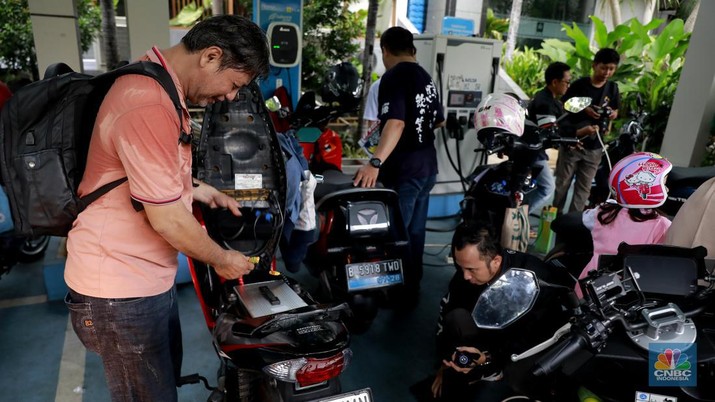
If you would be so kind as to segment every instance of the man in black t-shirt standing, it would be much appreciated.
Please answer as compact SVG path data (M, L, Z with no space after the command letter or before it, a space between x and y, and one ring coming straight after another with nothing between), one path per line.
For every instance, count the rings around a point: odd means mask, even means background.
M546 86L535 94L528 107L528 118L538 125L540 116L552 116L558 119L564 112L564 108L560 99L566 92L569 87L571 79L570 67L562 62L552 62L545 71L545 78ZM541 167L541 171L537 177L537 188L531 193L527 195L530 213L539 215L542 208L553 194L555 189L555 182L554 175L548 163L548 156L543 148L534 164Z
M579 212L583 210L590 193L591 184L596 174L602 155L603 149L598 137L604 137L606 132L599 132L599 115L596 108L610 108L611 112L609 116L610 121L617 118L620 101L619 89L617 84L608 80L616 71L620 58L619 54L613 49L605 48L598 51L594 57L592 66L593 72L590 77L581 78L572 83L563 98L564 102L573 97L590 97L592 101L591 105L584 110L567 118L562 126L571 125L576 137L580 138L582 146L578 147L564 147L560 150L555 172L556 180L556 186L554 198L554 205L559 209L559 213L563 212L567 193L574 175L575 179L572 203L569 212Z
M424 249L426 221L430 191L436 182L437 164L434 129L444 123L443 111L436 87L430 75L416 63L412 32L400 27L391 27L383 33L380 40L384 64L387 70L381 80L378 97L380 128L380 140L369 163L358 170L354 180L355 186L374 187L378 179L387 187L395 190L399 196L400 210L410 241L410 261L403 261L405 272L405 284L410 296L416 296L422 275L422 256Z

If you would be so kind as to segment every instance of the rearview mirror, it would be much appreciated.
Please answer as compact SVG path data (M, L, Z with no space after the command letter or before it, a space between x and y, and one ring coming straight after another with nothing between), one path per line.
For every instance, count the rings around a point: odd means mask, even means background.
M564 104L564 109L569 112L573 113L577 113L583 110L591 104L592 100L590 97L574 97L567 100Z
M481 294L472 312L472 317L478 328L493 329L502 329L510 325L531 310L539 294L539 287L535 272L519 268L510 268Z

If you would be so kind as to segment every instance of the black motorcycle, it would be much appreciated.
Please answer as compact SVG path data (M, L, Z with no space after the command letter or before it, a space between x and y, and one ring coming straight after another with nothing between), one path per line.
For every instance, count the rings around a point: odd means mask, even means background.
M593 251L593 241L590 230L582 222L582 212L570 212L570 213L559 216L551 223L551 228L556 235L556 244L543 259L547 261L557 261L556 263L565 267L573 275L577 277L592 257ZM706 167L673 167L666 179L665 183L668 190L668 195L664 204L658 210L668 216L674 217L693 192L706 181L715 176L715 165Z
M314 194L318 219L318 239L310 247L304 262L312 274L320 279L322 293L329 300L348 303L355 314L349 321L351 330L361 332L369 327L376 315L381 302L391 298L398 305L409 268L403 266L409 255L409 240L400 214L398 195L394 190L383 188L355 188L352 184L353 177L331 169L323 173L324 181L318 185Z
M404 288L409 247L408 237L400 214L397 192L384 188L354 188L352 176L340 171L341 148L336 154L336 145L319 138L336 135L327 126L328 122L355 109L359 103L359 83L357 73L351 65L342 63L329 71L321 92L323 104L317 104L315 93L307 92L300 99L295 111L288 117L297 137L306 151L312 172L319 180L313 195L317 220L315 241L301 253L281 247L284 257L290 255L296 270L302 260L312 275L319 278L320 290L317 296L325 302L347 302L354 313L347 322L352 332L362 332L368 329L378 312L378 306L388 299L400 304ZM324 152L325 146L331 146L330 152Z
M715 176L715 166L695 167L680 167L674 166L666 179L666 186L668 189L668 196L664 204L659 210L670 216L675 216L684 203L695 190L706 181Z
M347 305L326 305L318 303L299 283L275 271L274 256L283 225L286 191L286 176L283 155L258 86L253 84L239 91L236 101L218 103L207 108L200 134L194 141L194 175L241 202L242 217L236 217L226 210L196 207L194 213L213 239L226 248L237 250L257 260L256 269L239 280L226 280L220 277L211 266L189 258L190 273L220 362L218 382L208 401L312 401L338 395L341 391L339 376L351 361L352 353L349 347L350 336L342 321L350 311ZM371 401L370 390L362 390L345 395L356 395ZM183 382L197 382L199 377L193 375Z
M468 178L470 185L461 204L461 218L466 221L478 221L487 223L494 229L496 237L500 239L506 208L514 208L522 204L525 195L536 189L538 175L541 168L534 165L539 152L545 148L577 144L577 138L561 137L558 123L564 116L544 116L538 126L529 120L525 121L524 133L520 136L505 132L481 131L477 133L479 140L485 148L475 150L489 155L498 154L506 155L509 159L496 165L479 165ZM571 98L564 107L571 113L575 113L587 107L591 100L587 98Z
M533 272L515 268L508 271L481 295L472 315L479 328L502 330L530 313L534 300L543 289L557 287L571 302L564 306L572 315L570 321L554 333L552 338L527 350L512 351L511 363L506 370L511 385L518 393L544 401L576 400L578 395L594 395L594 400L613 401L641 400L715 401L715 337L710 330L715 323L712 311L712 282L715 278L708 271L703 247L692 249L664 246L643 246L622 244L617 255L607 259L579 283L586 297L578 304L572 289L546 283L535 276Z

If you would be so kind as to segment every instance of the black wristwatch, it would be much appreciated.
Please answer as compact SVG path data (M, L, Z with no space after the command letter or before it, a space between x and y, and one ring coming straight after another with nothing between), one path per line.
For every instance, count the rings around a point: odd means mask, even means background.
M378 158L377 158L374 157L369 160L369 163L371 166L379 169L381 167L382 163L382 161Z

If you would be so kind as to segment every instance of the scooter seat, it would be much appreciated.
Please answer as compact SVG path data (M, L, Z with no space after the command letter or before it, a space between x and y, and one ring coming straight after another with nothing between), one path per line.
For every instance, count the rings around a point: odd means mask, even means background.
M569 252L593 252L593 242L590 230L583 224L581 212L571 212L558 216L551 224L551 229L556 233L558 241L567 244Z
M314 192L314 198L316 201L331 193L342 190L348 189L353 187L353 177L337 170L326 170L323 174L323 182L318 184Z
M670 188L677 186L686 186L688 185L697 187L704 182L713 177L715 177L715 166L708 166L706 167L673 167L668 176L666 185Z
M338 170L326 170L323 174L323 182L317 185L314 194L314 200L317 202L327 195L339 191L354 188L353 184L354 176L346 174ZM382 188L384 187L379 181L375 187Z

